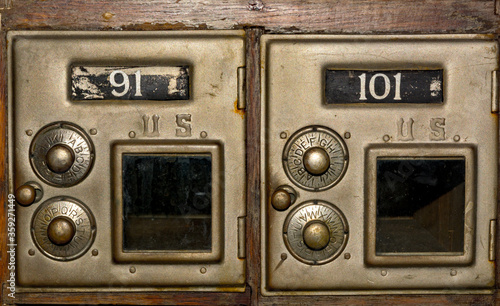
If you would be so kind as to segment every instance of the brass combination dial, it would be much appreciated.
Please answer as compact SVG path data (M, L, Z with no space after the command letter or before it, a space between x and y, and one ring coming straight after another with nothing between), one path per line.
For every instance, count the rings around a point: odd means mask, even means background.
M30 146L30 160L32 167L38 176L48 184L58 187L69 187L77 184L87 176L91 169L95 155L93 145L90 139L81 128L73 124L65 122L57 122L48 125L43 128L37 133Z
M341 211L335 206L329 203L322 201L317 200L301 203L290 212L285 221L283 231L283 235L286 246L292 255L299 260L305 263L313 265L319 265L327 263L336 258L343 250L347 242L349 233L347 220Z
M94 217L88 208L81 202L75 199L67 197L55 197L41 204L34 214L32 221L31 228L32 236L35 243L42 253L53 259L64 261L72 260L79 257L85 253L91 245L95 237L96 230Z
M313 191L320 191L330 188L339 182L343 176L347 168L348 162L348 153L346 145L338 134L332 130L325 127L316 126L312 126L301 129L291 136L284 149L283 154L283 165L286 173L290 180L298 186L306 190Z

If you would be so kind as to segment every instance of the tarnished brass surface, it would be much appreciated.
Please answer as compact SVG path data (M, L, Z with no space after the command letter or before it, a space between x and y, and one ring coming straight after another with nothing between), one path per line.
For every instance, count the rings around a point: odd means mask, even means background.
M41 252L49 258L54 260L65 261L74 260L84 255L93 243L97 231L94 217L86 205L77 199L66 197L55 197L41 204L35 212L31 224L31 232L34 242Z
M290 194L286 191L282 189L277 189L272 195L271 199L271 203L275 209L280 210L286 210L291 204L291 198Z
M79 127L74 124L66 122L54 122L42 128L35 136L30 147L30 161L33 169L40 178L49 184L58 187L67 187L75 185L79 183L86 178L92 168L95 155L93 143L84 131Z
M57 217L52 220L48 226L47 231L47 235L51 242L57 245L65 245L69 243L73 238L75 234L75 227L74 222L70 219L63 217Z
M30 185L26 184L17 188L16 191L15 196L18 203L22 205L28 205L32 204L35 200L36 196L36 191L34 187Z
M39 183L43 189L42 204L17 208L17 286L19 290L55 291L134 290L245 291L245 243L245 127L244 102L239 100L244 79L238 79L245 67L245 31L209 31L129 32L19 31L8 33L9 113L9 192L29 181ZM211 224L205 228L213 241L209 250L148 251L124 250L120 243L122 222L121 154L128 152L143 154L212 154L212 173ZM140 100L140 88L144 97L156 88L139 87L140 67L148 67L151 72L156 67L185 67L189 77L189 92L183 95L184 100ZM60 203L69 208L83 202L88 209L82 216L95 216L95 240L89 228L82 234L80 220L71 218L75 226L75 235L70 241L71 227L55 215L50 215L51 224L43 218L45 210L59 207ZM104 100L73 100L73 93L83 89L87 95L97 91L91 86L103 84L110 90ZM99 67L100 72L91 83L84 80L91 72L79 74L78 86L72 87L72 72L75 67ZM174 97L178 89L175 77L167 89ZM47 233L48 224L63 226L62 231ZM135 90L134 100L127 100L127 85ZM141 85L146 85L150 73L143 72ZM112 73L121 67L126 70L101 78L102 73ZM80 157L85 158L80 170L74 167L82 161ZM176 178L153 177L158 181ZM178 182L180 191L184 184L189 187L189 183ZM145 225L144 232L155 230ZM60 199L49 204L50 199Z
M344 142L336 132L328 128L320 126L309 126L298 131L291 136L283 151L283 166L291 181L301 188L312 191L326 190L332 187L340 181L346 172L349 158L347 148Z
M495 265L489 260L490 220L496 219L498 167L498 116L492 113L497 104L497 85L491 76L498 68L498 43L488 35L384 35L362 36L336 35L263 35L261 49L262 127L261 173L262 191L262 275L261 292L265 295L308 295L406 293L433 293L454 290L471 293L493 290L495 282ZM444 251L376 253L377 213L377 158L418 160L425 158L465 160L463 235L460 240L464 250ZM326 215L314 212L294 215L302 204L286 211L275 210L269 203L274 191L281 185L297 185L297 203L331 202L344 214L349 227L349 241L337 258L323 265L317 265L304 259L314 253L302 239L305 221ZM303 154L320 139L328 136L348 149L348 168L338 181L329 186L325 174L315 175L303 163ZM412 103L399 103L399 94L404 100L405 91L397 92L400 72L442 70L442 83L436 80L429 84L430 95L442 93L443 103L430 103L425 99ZM352 88L350 103L342 103L342 97L326 97L326 70L357 72L347 77L348 86L334 89L338 93ZM396 173L379 173L378 178L404 183L408 174L418 179L418 173L403 165ZM440 214L428 211L421 215L429 228ZM287 224L290 220L302 221L294 227ZM291 236L288 227L294 228L297 238ZM448 229L446 223L440 223L444 234ZM313 128L323 128L325 132L315 132ZM425 244L427 237L420 240Z
M306 224L304 229L303 234L304 243L311 249L316 251L324 249L328 244L330 240L330 232L328 226L324 222L320 221L311 221Z
M286 246L295 258L304 263L311 265L323 265L337 258L346 246L349 233L348 225L344 215L339 209L330 203L323 201L318 201L314 200L299 204L288 214L283 227L283 237Z
M63 173L69 170L73 164L74 160L74 157L71 149L64 145L59 145L52 146L47 153L46 158L46 162L49 169L56 173Z
M314 147L307 150L304 154L303 160L304 166L307 171L308 172L313 175L317 175L318 176L323 174L329 169L330 165L330 158L328 154L324 149L318 147Z

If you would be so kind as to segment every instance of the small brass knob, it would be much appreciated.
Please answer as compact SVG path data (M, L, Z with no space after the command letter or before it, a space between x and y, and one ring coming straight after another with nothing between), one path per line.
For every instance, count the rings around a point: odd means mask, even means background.
M330 232L328 226L324 222L320 221L310 221L305 227L303 233L303 239L306 246L313 250L320 250L324 248L329 244L330 238Z
M63 217L55 217L48 226L47 231L47 235L51 242L55 244L60 246L68 244L73 238L75 234L75 227L73 223L70 219Z
M310 174L318 176L323 174L329 169L330 165L330 158L327 152L322 148L318 147L314 147L307 150L304 155L303 160L305 168Z
M30 185L26 184L17 188L15 194L16 199L19 204L27 206L27 205L31 205L35 201L36 197L36 191L34 187Z
M70 169L74 162L74 157L73 153L71 149L64 145L59 144L54 146L47 152L46 157L47 166L48 166L50 170L56 173L64 173Z
M291 205L292 201L291 195L286 190L282 189L277 189L272 195L271 199L271 203L274 208L278 210L285 210Z

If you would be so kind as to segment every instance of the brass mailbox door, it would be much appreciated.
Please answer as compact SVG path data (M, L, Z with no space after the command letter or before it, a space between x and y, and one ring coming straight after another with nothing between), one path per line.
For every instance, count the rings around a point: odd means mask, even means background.
M354 294L447 292L465 289L469 292L490 292L495 284L494 247L497 194L498 104L496 71L498 67L498 46L493 37L467 35L395 36L263 35L262 40L262 187L262 292L266 295L309 294Z
M244 291L245 281L245 130L243 81L245 61L244 31L122 32L16 32L8 32L9 90L9 158L10 191L17 193L18 283L24 290L108 290L112 288L151 288L169 290Z

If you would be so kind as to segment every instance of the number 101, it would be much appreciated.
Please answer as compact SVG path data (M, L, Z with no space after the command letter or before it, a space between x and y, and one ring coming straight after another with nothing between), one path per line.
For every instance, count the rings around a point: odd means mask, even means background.
M374 99L379 100L385 99L390 93L391 87L391 81L389 77L385 74L381 73L377 73L370 78L369 83L369 93ZM394 100L401 100L401 73L398 73L393 76L395 80L395 91ZM366 73L364 73L359 76L361 82L360 87L360 96L359 100L367 100L366 93ZM376 93L375 88L375 83L378 78L382 78L384 82L384 92L380 95Z

